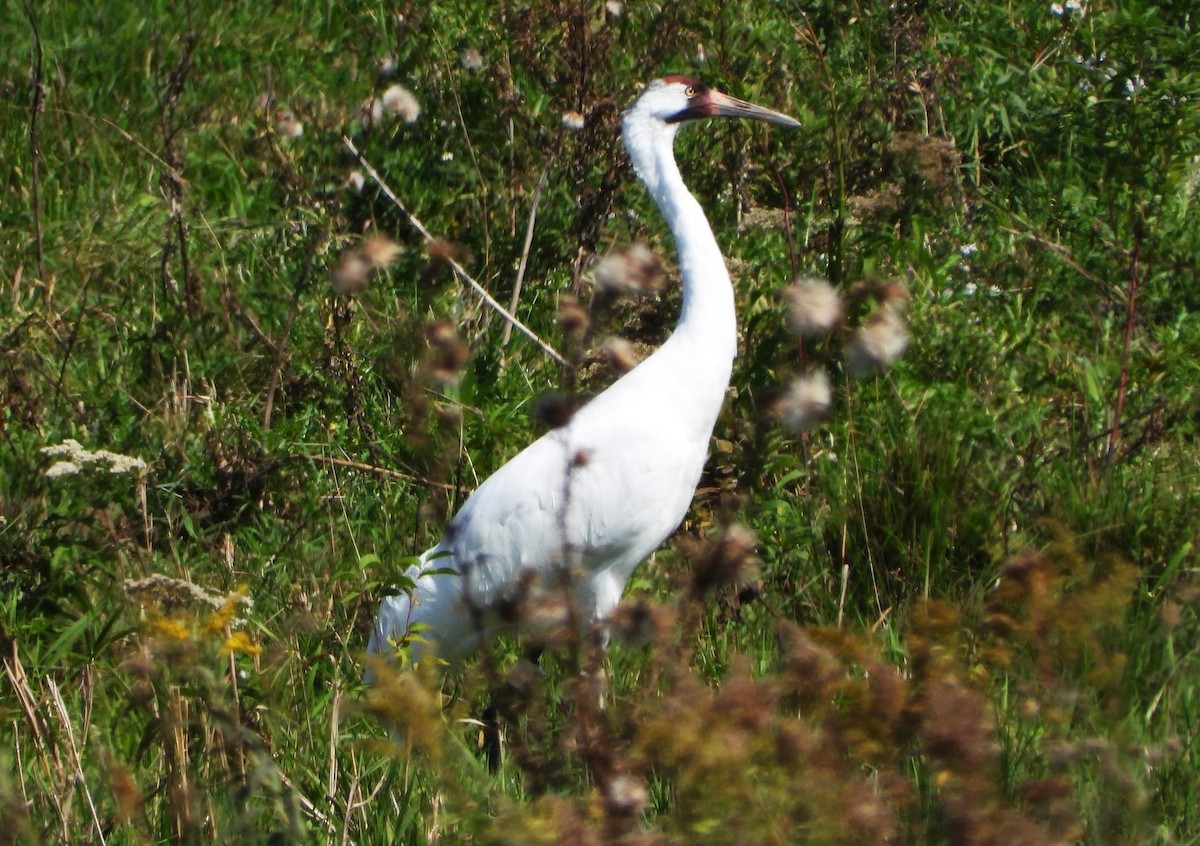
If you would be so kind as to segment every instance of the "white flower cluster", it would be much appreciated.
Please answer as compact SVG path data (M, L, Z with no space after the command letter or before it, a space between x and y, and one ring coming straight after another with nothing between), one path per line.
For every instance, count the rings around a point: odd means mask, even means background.
M138 458L119 454L106 450L89 451L74 439L66 439L60 444L43 447L40 451L45 455L60 459L44 472L44 476L51 478L77 474L90 465L99 468L102 464L108 472L115 474L131 472L140 472L146 469L146 462Z

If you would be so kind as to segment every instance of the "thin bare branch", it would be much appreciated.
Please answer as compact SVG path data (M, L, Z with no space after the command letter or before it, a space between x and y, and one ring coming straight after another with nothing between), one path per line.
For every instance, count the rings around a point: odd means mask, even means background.
M528 261L532 240L536 225L537 213L548 175L548 168L544 168L540 176L532 200L522 251L517 273L510 307L510 311L515 314L518 305ZM511 337L512 323L507 323L504 329L501 341L502 346L507 345Z
M513 326L558 362L566 367L570 367L569 362L556 350L506 309L452 257L447 257L447 261L457 276L468 285L491 307ZM383 192L406 217L417 231L429 242L436 240L426 227L408 209L356 147L349 137L343 136L344 143L363 168Z

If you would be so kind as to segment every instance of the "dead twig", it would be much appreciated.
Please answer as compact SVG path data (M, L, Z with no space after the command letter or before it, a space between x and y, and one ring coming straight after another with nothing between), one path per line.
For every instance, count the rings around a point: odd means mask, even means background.
M45 263L42 223L42 211L40 189L41 154L38 131L38 117L44 106L43 67L43 50L33 0L25 0L23 7L32 32L34 59L29 125L28 129L31 175L31 196L37 264L40 279L45 281L47 277Z
M569 362L557 351L506 309L452 257L446 257L446 261L458 277L469 286L492 308L513 326L558 362L566 367L570 367ZM366 161L362 154L348 137L343 136L344 143L363 168L384 193L428 242L432 242L436 240L426 227L409 210L385 182L377 171Z
M391 479L416 482L426 486L439 487L445 490L456 490L456 486L426 479L387 468L342 458L304 453L295 453L282 460L307 460L371 473Z
M533 197L526 229L521 256L514 285L514 288L509 310L515 314L518 306L533 236L535 230L537 213L548 175L548 168L544 168L540 176ZM507 345L511 337L512 323L506 323L501 340L502 346Z

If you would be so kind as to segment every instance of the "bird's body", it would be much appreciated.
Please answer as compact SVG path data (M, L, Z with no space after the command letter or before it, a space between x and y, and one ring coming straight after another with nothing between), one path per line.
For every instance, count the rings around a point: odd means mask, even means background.
M567 580L580 626L611 615L633 570L679 526L688 510L702 472L712 431L722 406L736 351L736 318L733 290L723 258L701 207L685 186L673 156L673 139L681 121L694 117L728 115L796 125L791 118L720 95L683 76L652 82L623 115L623 137L634 167L669 223L676 242L684 287L681 317L671 336L656 352L575 413L567 424L544 435L500 468L471 495L450 524L442 540L408 572L416 584L412 592L384 599L369 645L370 652L387 653L406 633L418 631L414 658L424 641L435 643L439 658L459 660L509 623L498 610L522 591L543 589Z

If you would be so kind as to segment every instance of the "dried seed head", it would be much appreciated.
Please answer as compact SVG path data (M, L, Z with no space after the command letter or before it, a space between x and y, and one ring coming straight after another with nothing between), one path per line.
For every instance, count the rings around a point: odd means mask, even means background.
M385 115L384 107L382 101L378 98L373 96L361 103L359 108L360 118L365 127L369 128L374 125L382 123Z
M836 289L825 279L815 277L798 278L785 290L784 295L788 308L789 323L793 331L802 338L831 333L841 323L844 312L840 296Z
M425 329L426 339L431 351L429 374L434 381L443 384L451 383L459 377L470 356L469 347L459 334L453 324L446 320L438 320L429 324Z
M295 139L301 137L304 131L303 123L298 120L291 111L281 110L275 114L275 127L278 134L284 137Z
M740 524L732 523L722 528L716 537L691 542L692 549L684 549L692 564L688 594L693 599L698 599L713 590L729 585L739 584L746 580L757 566L757 560L754 553L758 538L752 530Z
M356 193L361 192L365 184L365 177L362 172L358 170L349 172L342 186Z
M583 335L589 329L590 319L587 310L582 306L576 297L564 293L559 299L557 321L565 335L577 337Z
M572 110L563 114L561 121L562 126L567 129L573 131L579 131L584 127L585 123L583 115L577 111Z
M363 244L361 250L373 269L377 270L385 268L389 265L404 252L403 248L393 242L385 236L378 234L373 234Z
M380 98L385 114L396 116L409 124L415 123L421 112L420 106L412 92L400 85L395 84L390 86L381 94Z
M432 262L446 262L455 261L461 263L468 263L473 259L473 255L469 249L441 239L434 239L426 243L426 254Z
M397 65L395 57L391 55L386 55L376 59L376 66L380 77L386 77L393 73L396 69Z
M635 244L609 252L597 262L593 270L596 286L606 293L618 295L650 295L658 292L664 279L662 262L646 245Z
M542 395L535 400L532 411L534 419L548 428L553 429L560 428L568 424L576 412L585 403L581 397L559 392L549 392Z
M610 813L616 816L631 817L640 814L650 801L644 783L639 779L627 774L620 774L612 778L607 785L604 794L605 804Z
M350 295L359 293L365 289L371 270L371 263L359 249L353 249L343 253L334 267L331 278L331 286L336 293Z
M660 642L668 638L675 622L673 615L665 609L642 600L632 600L621 603L608 620L611 632L633 648Z
M466 70L470 72L475 72L481 70L484 64L483 58L481 52L475 48L465 48L459 56L460 65Z
M900 311L906 308L912 297L907 288L903 283L894 280L886 283L881 286L877 295L879 302L885 307Z
M611 336L602 343L601 348L609 365L619 372L624 373L634 368L639 362L639 357L632 343L625 339L618 336Z
M360 293L365 289L372 274L388 266L403 252L403 248L381 235L376 234L371 236L360 246L343 253L334 267L331 277L331 286L335 293L349 295Z
M905 351L909 342L909 337L903 316L894 308L884 307L868 319L866 323L855 332L845 351L845 361L848 372L856 377L881 373L897 360Z
M824 370L812 370L792 380L775 407L775 412L782 426L790 432L797 433L807 430L824 418L828 412L833 397L828 377Z

